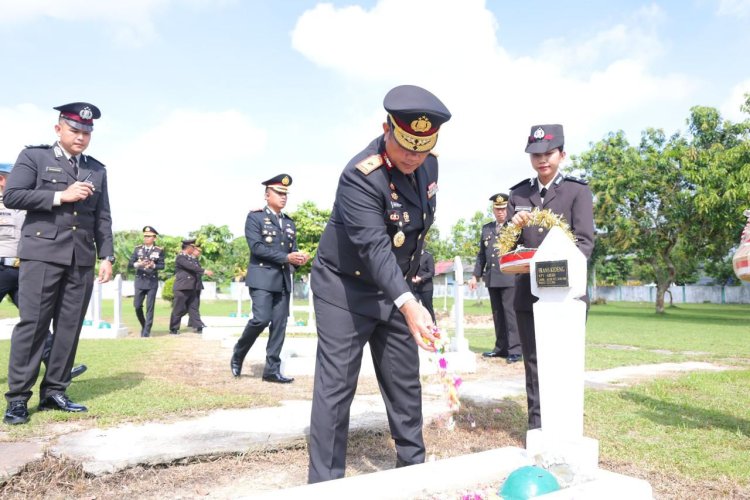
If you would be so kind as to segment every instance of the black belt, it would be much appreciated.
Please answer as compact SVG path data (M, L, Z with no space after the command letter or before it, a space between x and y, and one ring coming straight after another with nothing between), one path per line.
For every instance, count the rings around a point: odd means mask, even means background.
M16 257L0 257L0 265L1 265L9 267L14 267L16 268L20 266L20 259Z

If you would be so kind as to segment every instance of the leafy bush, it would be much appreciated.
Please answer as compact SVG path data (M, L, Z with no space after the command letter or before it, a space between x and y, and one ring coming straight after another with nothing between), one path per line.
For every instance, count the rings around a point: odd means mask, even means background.
M176 277L172 276L164 282L164 284L162 291L162 299L166 300L171 302L174 299L173 288L175 278Z

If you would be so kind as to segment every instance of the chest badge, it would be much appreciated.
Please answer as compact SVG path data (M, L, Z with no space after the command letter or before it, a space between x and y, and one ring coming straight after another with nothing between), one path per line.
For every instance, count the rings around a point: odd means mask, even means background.
M405 235L400 229L393 237L393 243L394 247L400 247L404 244L405 240Z

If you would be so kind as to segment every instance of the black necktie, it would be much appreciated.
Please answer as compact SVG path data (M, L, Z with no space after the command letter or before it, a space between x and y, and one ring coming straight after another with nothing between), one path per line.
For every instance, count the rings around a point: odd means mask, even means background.
M70 163L74 171L76 179L78 178L78 169L77 160L75 156L71 156L69 160Z
M415 189L414 190L418 192L416 178L414 174L408 174L407 177L410 182L411 186Z
M546 195L548 191L546 187L545 187L541 189L540 194L540 195L543 200Z

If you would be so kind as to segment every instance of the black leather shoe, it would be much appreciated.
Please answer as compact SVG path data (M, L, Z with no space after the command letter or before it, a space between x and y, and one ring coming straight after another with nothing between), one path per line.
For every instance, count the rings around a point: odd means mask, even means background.
M504 358L508 357L507 353L504 353L498 350L494 350L492 351L483 353L483 357L492 358Z
M235 377L240 377L242 368L242 360L239 359L233 354L230 361L230 365L232 374Z
M26 401L19 400L17 401L12 401L9 403L5 413L3 421L6 424L11 425L26 424L29 420L29 415Z
M197 334L202 334L203 332L203 328L197 328L193 331Z
M40 401L39 408L38 406L39 411L58 410L69 412L84 412L88 411L86 406L72 402L65 393L55 394L47 397Z
M71 379L79 376L85 372L87 371L87 366L84 364L73 367L71 370Z
M180 334L179 330L170 330L169 333L171 335L178 335Z
M506 361L509 365L510 364L521 361L522 359L522 355L518 354L512 354L508 356Z
M285 384L293 382L295 378L288 378L278 373L271 375L263 375L262 380L266 382L280 383Z

